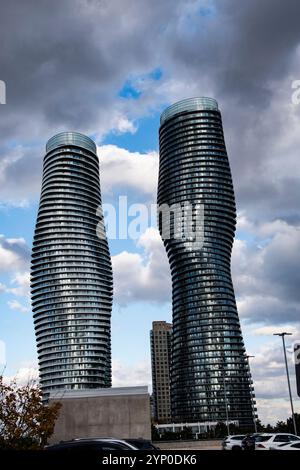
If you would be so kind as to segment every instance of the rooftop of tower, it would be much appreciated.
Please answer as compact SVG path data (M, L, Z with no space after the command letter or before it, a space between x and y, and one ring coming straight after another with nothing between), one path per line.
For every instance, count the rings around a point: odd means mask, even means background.
M160 119L160 123L161 125L166 121L177 114L185 111L208 110L218 110L218 104L216 100L212 98L206 97L195 97L193 98L188 98L177 102L166 108L162 113Z
M55 135L49 139L46 145L46 153L56 148L67 145L73 145L84 148L94 153L97 151L94 141L85 135L78 132L73 132L62 132Z

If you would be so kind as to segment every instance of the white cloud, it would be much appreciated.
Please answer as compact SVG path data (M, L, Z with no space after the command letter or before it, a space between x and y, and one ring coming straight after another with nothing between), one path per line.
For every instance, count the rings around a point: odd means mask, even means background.
M6 292L7 287L5 286L7 285L3 285L5 284L0 283L0 294L2 292Z
M151 367L150 363L146 361L138 362L132 365L129 365L120 360L117 359L112 361L112 386L118 387L127 386L136 386L147 385L150 392L151 388Z
M135 133L137 129L132 121L131 121L124 115L120 115L122 114L118 115L117 114L115 122L112 126L112 128L121 133L126 133L128 132L133 134Z
M20 272L15 273L11 281L12 287L6 290L9 292L15 294L16 296L20 296L29 297L30 291L29 293L30 287L30 274L30 271Z
M279 421L286 421L291 415L291 411L290 404L288 399L273 398L275 399L257 399L257 405L259 417L263 424L268 424L275 425ZM295 412L300 412L300 409L295 409Z
M30 308L22 304L16 300L10 300L12 301L8 301L7 303L10 309L14 310L19 311L22 313L26 313L30 311Z
M98 148L98 153L100 161L101 182L102 192L113 193L114 191L119 195L121 190L132 189L140 193L153 196L153 200L156 201L156 196L158 168L158 156L156 152L151 152L144 154L137 152L129 152L128 150L120 148L114 145L105 145Z
M8 287L7 285L0 283L0 293L11 294L18 297L25 297L27 305L22 304L16 299L12 299L7 301L7 305L8 305L10 309L22 312L22 313L26 313L30 311L29 303L30 299L30 291L29 293L30 285L30 273L26 271L26 272L16 272L11 280L11 286L13 287Z
M296 302L287 302L277 297L275 291L272 295L264 294L263 292L260 294L241 295L237 300L239 315L250 323L256 323L260 322L266 324L272 324L276 322L281 323L284 321L295 322L299 322L299 304Z
M4 381L8 384L12 382L16 382L18 386L23 386L28 384L29 383L34 383L38 382L39 376L38 368L38 364L34 362L32 363L24 363L17 371L15 375L5 375L5 370L3 375Z
M281 325L265 326L253 329L251 333L255 336L266 336L271 335L279 331L283 331L293 333L291 334L295 336L293 337L298 337L299 333L299 329L293 325L287 324L283 324Z
M251 361L251 370L253 378L259 417L264 424L269 423L274 424L279 420L286 420L291 414L289 399L287 381L282 346L279 340L272 340L272 341L257 348L255 352L255 356ZM294 397L294 402L295 412L300 412L300 403L296 395L295 371L292 357L288 352L287 356L291 382L292 393Z
M14 271L18 269L22 268L28 264L29 258L29 251L28 247L24 238L7 238L6 239L4 235L0 235L0 271L3 272Z
M300 230L298 226L290 225L283 221L277 220L256 225L243 215L239 217L239 226L240 230L246 229L248 234L252 235L249 240L235 240L232 256L232 267L233 281L238 301L239 313L250 322L273 323L291 322L296 323L300 321L299 296L300 273L299 269L300 261Z
M138 246L145 250L142 254L124 251L119 254L112 257L112 261L114 277L114 301L122 305L132 302L141 300L153 302L165 302L170 301L171 295L171 283L169 266L164 247L159 234L157 230L153 228L148 228L138 241Z
M0 182L1 186L5 184L5 178L7 169L12 165L16 163L21 159L23 155L22 146L20 145L14 149L10 151L8 155L1 160L0 173Z
M252 235L256 238L263 240L269 237L273 237L277 234L289 233L292 227L285 221L281 219L276 219L271 221L265 220L263 222L257 223L247 217L246 211L240 211L237 216L237 230L241 230L248 233Z

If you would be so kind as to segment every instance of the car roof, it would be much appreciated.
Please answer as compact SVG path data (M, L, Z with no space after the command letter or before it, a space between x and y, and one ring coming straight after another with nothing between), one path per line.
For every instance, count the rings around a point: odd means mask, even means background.
M121 439L113 438L76 438L76 439L65 441L60 441L59 443L53 444L48 445L47 448L56 448L61 447L70 446L74 445L75 446L81 443L88 443L92 444L93 443L97 444L97 443L101 444L102 443L121 444L129 449L134 450L138 450L134 443L131 443Z
M264 436L269 436L284 435L295 435L291 433L279 432L277 433L262 433L259 435Z
M88 441L126 441L124 440L119 438L107 437L93 437L89 438L75 438L71 440L65 441L61 441L64 442L71 442Z
M94 438L76 438L58 442L60 443L52 444L53 445L60 445L76 443L83 442L105 442L109 441L110 442L114 442L127 443L127 441L122 439L114 438L106 438L108 437L102 438L96 438L92 437Z
M151 442L151 440L150 439L140 438L125 438L121 440L128 441L132 441L147 442Z

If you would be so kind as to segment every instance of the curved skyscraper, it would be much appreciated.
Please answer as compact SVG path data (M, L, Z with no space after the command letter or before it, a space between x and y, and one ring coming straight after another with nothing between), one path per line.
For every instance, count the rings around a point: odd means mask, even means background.
M253 424L254 411L253 388L240 326L231 276L231 254L236 222L236 207L231 174L224 140L221 116L217 102L210 98L191 98L179 102L166 109L161 115L160 138L160 159L158 193L158 205L193 205L192 220L193 231L198 220L197 213L203 214L203 219L196 229L198 233L197 244L188 238L174 239L174 216L170 220L170 237L164 240L172 276L173 323L171 379L171 395L172 419L176 422L185 422L238 420L241 426ZM160 230L163 235L163 219L160 217Z
M98 159L94 142L84 135L74 132L64 132L53 137L47 142L44 160L42 189L33 244L31 276L31 294L39 362L40 382L44 395L53 390L66 389L81 389L111 386L111 351L110 328L112 301L112 272L110 255L102 217Z

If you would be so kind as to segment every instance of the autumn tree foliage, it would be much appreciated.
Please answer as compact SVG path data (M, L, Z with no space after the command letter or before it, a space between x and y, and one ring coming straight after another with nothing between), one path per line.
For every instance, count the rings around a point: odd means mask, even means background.
M58 403L44 404L42 400L42 393L39 387L33 382L29 382L23 386L18 386L15 381L8 384L5 383L2 376L0 376L0 449L39 449L43 447L53 432L55 423L61 405Z

